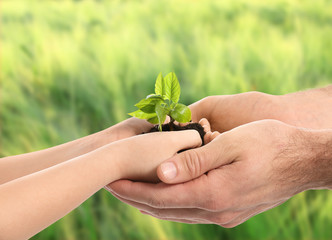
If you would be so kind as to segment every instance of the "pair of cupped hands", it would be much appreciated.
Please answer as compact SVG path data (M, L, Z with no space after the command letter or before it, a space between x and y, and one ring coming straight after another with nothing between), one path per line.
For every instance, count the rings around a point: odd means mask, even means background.
M315 133L299 127L293 111L286 107L290 103L285 99L278 98L274 96L256 92L251 92L235 95L207 97L191 105L193 123L200 121L206 133L204 140L205 145L201 147L201 140L198 133L194 130L187 130L179 132L145 134L141 136L142 143L130 147L132 161L133 166L140 160L147 164L161 158L163 162L152 172L146 173L150 179L139 179L142 181L118 180L104 187L120 200L138 209L143 213L161 219L177 222L190 223L217 224L224 227L232 227L237 226L251 217L281 204L294 195L305 190L320 187L315 183L320 181L315 175L309 174L311 170L307 167L314 154L306 146ZM118 138L123 139L149 130L152 126L144 120L132 118L118 125ZM144 180L156 180L156 174L161 181L152 183ZM177 153L182 149L190 149L183 152Z

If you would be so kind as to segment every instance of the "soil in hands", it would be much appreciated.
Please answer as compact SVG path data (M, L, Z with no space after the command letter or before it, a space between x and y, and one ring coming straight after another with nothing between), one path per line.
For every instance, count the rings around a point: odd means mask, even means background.
M202 145L204 145L204 140L205 132L203 127L198 123L190 123L184 126L180 126L173 123L162 124L162 131L179 131L193 129L199 132L202 141ZM159 127L160 126L156 125L155 126L151 128L149 132L159 132Z

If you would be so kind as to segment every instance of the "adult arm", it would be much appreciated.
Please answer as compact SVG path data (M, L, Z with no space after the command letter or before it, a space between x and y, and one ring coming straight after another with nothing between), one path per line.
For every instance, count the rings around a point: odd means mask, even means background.
M87 153L112 142L132 136L136 135L148 130L152 125L143 120L131 118L109 128L85 137L47 149L30 153L6 157L0 159L0 185L9 181L47 168Z
M26 239L37 233L68 213L79 205L89 197L108 183L121 178L141 180L156 180L156 168L159 163L175 154L180 150L200 146L201 142L198 132L191 130L172 133L154 133L137 136L112 143L86 154L23 177L14 180L0 185L0 239Z

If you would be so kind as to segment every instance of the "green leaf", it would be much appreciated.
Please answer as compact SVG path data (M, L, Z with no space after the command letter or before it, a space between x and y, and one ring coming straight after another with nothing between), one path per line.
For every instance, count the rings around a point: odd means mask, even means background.
M127 113L131 116L141 119L150 119L155 117L158 115L155 113L146 113L140 110L135 111L130 113Z
M159 99L161 98L151 98L147 99L144 99L140 101L140 102L135 105L137 107L142 111L146 113L154 113L155 111L155 107L158 102L161 101L163 101Z
M159 72L159 76L158 74L155 85L155 94L163 96L165 95L165 83L164 79L161 72L160 74Z
M140 109L141 108L149 104L155 100L153 99L143 99L136 104L135 105L136 107Z
M171 103L170 105L170 109L174 109L175 107L178 103Z
M153 124L158 124L159 122L159 120L157 116L155 116L155 117L147 119L147 121Z
M162 96L160 95L155 94L151 94L147 96L146 99L157 99L164 100Z
M177 103L179 100L181 90L180 89L180 85L178 80L174 72L170 72L172 73L167 74L164 79L165 83L165 92L166 98L170 100L175 103Z
M170 116L175 120L181 123L185 123L190 121L191 119L191 111L188 107L183 104L179 103L180 104L177 104L173 111L170 112Z
M171 101L169 99L165 99L164 101L166 105L171 106Z
M147 105L139 109L145 113L155 113L155 104L151 104Z
M159 126L159 130L162 131L162 125L165 121L166 119L166 115L167 115L169 111L167 111L167 109L161 104L157 104L155 109L158 119Z

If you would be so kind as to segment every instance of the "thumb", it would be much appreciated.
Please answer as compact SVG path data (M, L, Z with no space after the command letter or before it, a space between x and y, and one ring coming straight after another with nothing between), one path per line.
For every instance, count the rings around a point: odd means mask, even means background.
M165 183L174 184L188 181L198 177L210 170L229 163L233 160L231 153L228 148L229 153L225 153L222 143L222 135L220 135L212 142L202 147L185 151L169 159L164 162L158 167L157 172L159 179Z

